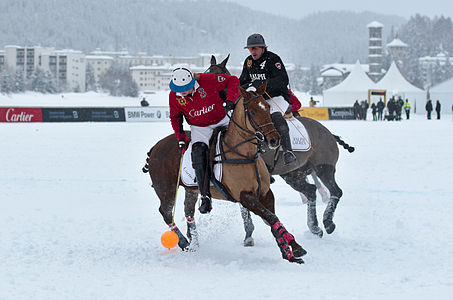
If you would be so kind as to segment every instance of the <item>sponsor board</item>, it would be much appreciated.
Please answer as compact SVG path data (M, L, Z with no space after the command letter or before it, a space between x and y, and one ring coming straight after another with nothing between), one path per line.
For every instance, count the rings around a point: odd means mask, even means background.
M41 122L43 121L42 117L41 108L34 108L12 107L0 107L0 122Z
M329 119L332 120L353 120L354 118L354 111L353 107L332 107L328 109L329 113Z
M46 122L79 122L83 121L81 118L82 113L82 109L80 108L42 108L43 121Z
M168 107L146 107L138 108L128 107L124 109L126 122L149 122L170 121L169 116L170 112Z
M124 108L99 108L94 107L94 108L42 108L43 120L45 122L83 122L87 121L98 122L106 122L125 121Z
M328 108L315 108L310 107L306 108L302 108L298 111L301 116L310 118L318 120L329 120L329 115Z

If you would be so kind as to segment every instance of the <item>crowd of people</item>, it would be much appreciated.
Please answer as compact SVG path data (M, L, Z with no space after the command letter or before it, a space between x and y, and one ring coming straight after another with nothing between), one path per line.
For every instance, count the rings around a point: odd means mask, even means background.
M386 104L382 100L382 98L376 103L373 102L370 107L367 100L360 101L356 100L353 106L355 119L360 120L366 120L367 116L367 112L368 108L371 108L371 112L373 116L373 121L383 120L394 121L398 121L402 120L402 112L405 111L406 120L410 119L410 114L412 105L408 99L404 100L400 97L397 98L393 96L388 100ZM437 119L440 119L441 113L441 105L439 100L436 101L435 107L433 107L432 101L428 100L425 106L425 109L427 113L427 119L431 119L431 114L434 109L437 115ZM453 112L453 106L452 109Z

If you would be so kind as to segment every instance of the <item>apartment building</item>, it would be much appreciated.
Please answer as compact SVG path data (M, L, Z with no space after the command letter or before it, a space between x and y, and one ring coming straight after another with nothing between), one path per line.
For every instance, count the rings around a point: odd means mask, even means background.
M90 55L86 56L86 63L91 65L93 69L96 83L99 83L99 80L102 75L108 70L113 63L114 61L114 57L105 55Z
M25 78L30 78L33 73L38 67L46 71L50 71L56 79L57 86L63 90L74 91L85 91L85 56L81 51L69 50L56 50L53 48L49 48L37 46L31 47L24 47L12 45L4 46L3 63L4 67L13 72L21 71Z

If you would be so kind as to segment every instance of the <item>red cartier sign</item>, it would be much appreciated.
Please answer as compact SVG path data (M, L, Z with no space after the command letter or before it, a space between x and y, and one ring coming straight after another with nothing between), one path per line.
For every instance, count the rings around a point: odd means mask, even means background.
M0 122L42 122L42 113L40 108L31 108L11 107L0 107Z

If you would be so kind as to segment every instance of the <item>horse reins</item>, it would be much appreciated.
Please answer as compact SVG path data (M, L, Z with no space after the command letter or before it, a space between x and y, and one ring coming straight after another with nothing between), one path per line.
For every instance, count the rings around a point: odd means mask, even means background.
M227 114L228 117L233 124L241 130L254 137L248 138L243 136L239 130L238 133L245 140L231 147L227 145L223 138L223 135L221 135L219 144L220 148L220 154L217 154L213 157L221 156L222 159L218 161L215 160L213 163L247 164L253 163L258 183L258 199L261 194L261 183L257 165L258 160L260 151L258 146L257 153L253 157L249 157L243 154L239 153L236 149L240 146L249 142L255 144L255 143L251 142L255 139L259 142L256 143L257 146L263 142L266 135L277 130L274 128L267 132L264 132L262 128L274 124L271 122L264 124L258 125L251 116L247 106L252 100L263 96L261 95L255 95L246 101L243 101L245 119L244 117L244 128L232 117ZM244 158L240 159L226 159L224 154L229 152L233 153ZM252 126L256 130L254 133L246 128L247 118ZM228 148L225 152L224 145L228 147Z

